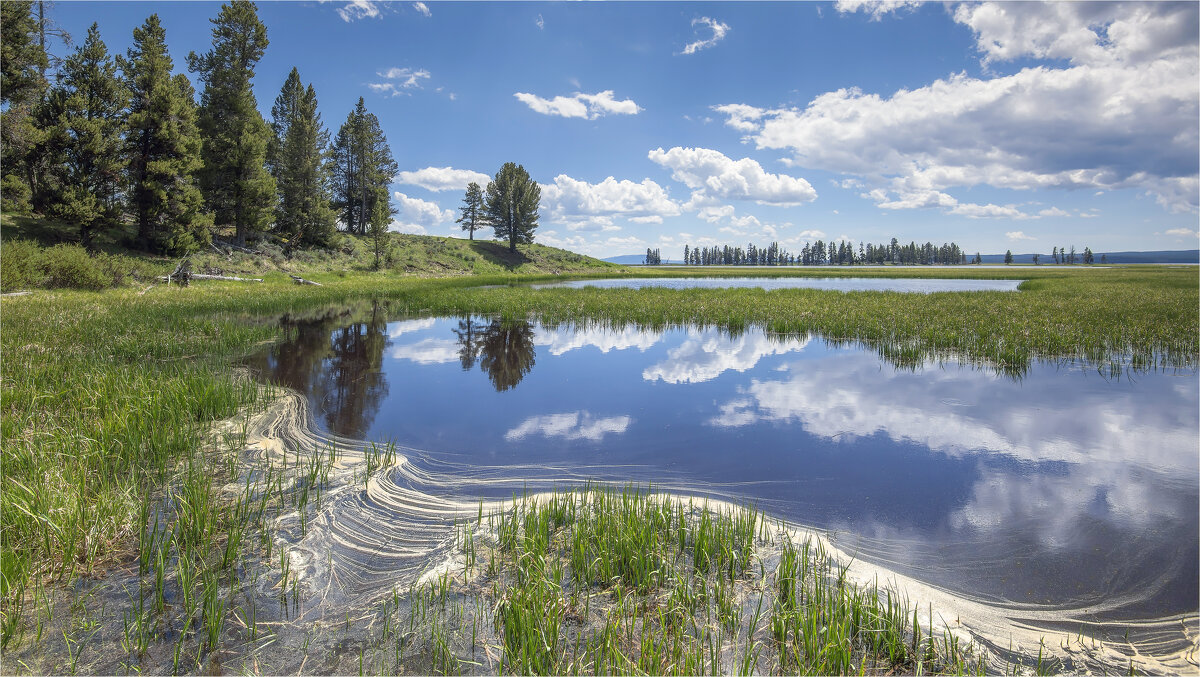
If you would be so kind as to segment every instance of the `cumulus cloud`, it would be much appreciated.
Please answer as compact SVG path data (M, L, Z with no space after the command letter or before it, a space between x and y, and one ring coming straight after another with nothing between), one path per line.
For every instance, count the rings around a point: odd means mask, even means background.
M880 21L885 15L914 9L923 4L923 0L837 0L836 7L839 13L847 13L862 12L869 15L873 21Z
M424 234L431 228L446 222L452 222L455 218L453 210L443 210L437 203L407 196L408 195L398 191L393 193L393 198L399 210L389 229L398 232Z
M1056 207L1050 207L1052 208L1043 209L1038 212L1038 215L1044 217L1070 217L1071 213Z
M1197 4L1137 3L984 3L956 7L953 18L972 29L985 60L998 61L1020 58L1061 59L1069 66L1038 65L1002 76L977 78L959 72L917 88L884 95L848 88L820 94L801 109L765 109L737 103L719 107L728 125L748 135L758 148L790 151L790 164L860 177L870 185L901 194L985 185L1011 189L1132 189L1150 193L1171 212L1200 210L1200 67L1200 41L1195 32ZM990 214L1003 217L1002 209L991 208Z
M423 15L427 17L431 17L431 12L427 5L423 2L418 1L413 3L413 8L418 12Z
M351 22L359 19L368 18L377 18L381 15L379 4L373 0L352 0L341 7L337 8L337 12L342 19L346 22Z
M389 354L392 359L407 360L420 364L437 364L454 362L459 360L460 347L457 341L446 339L427 338L410 344L392 346L389 350Z
M542 205L550 221L565 223L573 230L589 229L594 230L617 229L613 224L613 217L623 217L638 223L661 223L663 218L681 214L680 205L671 199L664 188L648 178L636 183L630 180L618 180L610 176L600 183L592 184L560 173L552 184L542 185Z
M546 115L573 118L592 119L609 114L635 115L641 110L632 99L616 100L612 89L592 94L577 92L570 97L556 96L552 99L546 99L530 93L517 92L513 95L536 112Z
M430 79L431 75L429 71L424 69L417 69L392 67L384 71L377 72L378 76L385 80L381 82L367 83L368 87L374 92L394 96L409 94L406 90L417 89L421 88L421 81Z
M624 325L619 328L605 327L576 327L565 330L552 330L544 329L538 332L534 340L535 346L546 346L552 355L559 355L582 348L595 348L606 354L613 350L635 349L644 352L659 342L663 336L661 332L646 331L629 325Z
M685 342L669 351L666 359L643 370L643 379L649 381L661 380L671 384L707 382L716 378L726 371L744 372L754 367L764 357L802 351L809 343L809 338L782 337L765 335L760 332L750 332L733 339L714 328L689 332L690 336Z
M692 20L692 27L703 27L696 31L698 35L705 30L709 31L711 35L705 38L700 38L693 42L687 44L682 50L682 54L689 55L706 48L714 46L725 37L729 29L728 25L708 17L700 17Z
M414 171L402 171L395 178L395 182L404 184L415 185L434 192L453 190L465 191L468 184L474 182L485 188L491 177L485 174L471 170L457 169L450 167L428 167Z
M1010 231L1005 233L1005 235L1008 239L1012 241L1029 240L1036 240L1037 238L1027 235L1022 231Z
M749 158L734 160L713 149L673 147L665 152L661 147L649 152L648 156L650 160L672 171L672 177L694 191L693 204L701 204L707 199L726 199L753 200L760 205L794 206L815 200L818 194L808 181L802 178L766 172L758 162Z
M1165 234L1168 235L1180 237L1190 237L1194 238L1198 235L1197 231L1185 228L1166 229Z
M553 414L529 417L516 427L504 433L507 441L516 441L535 434L572 440L584 439L597 442L607 435L624 433L633 420L630 416L596 418L587 411Z

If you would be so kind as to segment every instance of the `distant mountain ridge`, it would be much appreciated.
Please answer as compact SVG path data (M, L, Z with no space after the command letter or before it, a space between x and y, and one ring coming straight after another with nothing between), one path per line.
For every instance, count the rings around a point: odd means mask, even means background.
M1096 264L1101 263L1102 257L1105 257L1105 262L1114 264L1145 263L1200 263L1200 249L1183 250L1094 252ZM638 265L645 261L645 254L628 254L604 258L603 261L624 265ZM980 256L984 264L1004 263L1004 254L989 254ZM1032 263L1033 252L1024 254L1013 254L1013 263ZM1052 255L1044 252L1040 256L1042 265L1048 264L1054 265ZM663 259L664 264L678 264L678 261ZM973 258L973 254L967 254L968 262ZM1077 252L1077 257L1081 257L1081 252Z

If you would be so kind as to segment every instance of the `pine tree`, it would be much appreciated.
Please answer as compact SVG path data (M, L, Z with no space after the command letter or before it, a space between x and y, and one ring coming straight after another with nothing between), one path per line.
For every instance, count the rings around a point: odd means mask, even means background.
M265 159L270 130L258 110L251 83L256 65L268 44L266 29L258 18L255 3L240 0L222 5L218 18L213 19L213 49L204 55L188 54L189 67L205 85L201 100L199 126L203 140L203 167L200 184L217 224L234 226L237 245L244 245L248 235L260 233L272 221L276 187L274 179L265 169Z
M367 225L369 235L371 239L375 258L374 267L377 271L381 266L381 257L385 248L388 229L391 222L391 218L396 212L390 205L387 188L375 186L375 197L371 200L372 212Z
M1006 250L1004 258L1004 263L1007 265L1013 263L1013 256L1011 250Z
M473 232L485 226L483 210L484 202L482 189L476 182L470 182L467 187L462 207L460 207L461 217L455 221L462 224L462 229L469 232L469 239L473 241Z
M123 115L127 102L127 91L118 76L116 66L100 36L97 24L93 23L83 44L64 63L59 86L53 90L46 106L46 117L50 122L46 144L48 153L62 161L55 169L56 177L50 212L53 216L79 225L81 242L92 249L97 233L118 225L121 210L120 191L124 162L121 152Z
M539 215L540 189L522 166L510 162L504 164L486 188L485 211L488 223L492 225L497 239L508 241L510 250L515 252L517 243L533 243L533 231L537 228Z
M360 97L354 109L340 128L333 142L330 163L334 195L333 204L347 232L366 234L378 198L387 199L387 188L398 168L376 116L366 111L364 100Z
M205 211L202 197L194 175L203 166L200 157L201 146L191 84L183 74L172 77L173 64L165 46L165 33L156 14L133 32L134 42L124 58L118 58L130 96L130 105L125 127L126 138L124 152L127 159L128 203L137 221L139 245L150 250L180 255L195 250L209 243L213 216Z
M297 68L293 68L273 106L271 127L274 134L268 147L267 164L276 181L278 197L275 220L275 233L291 240L294 245L326 245L336 228L336 216L331 208L328 171L324 160L329 137L320 120L315 90L311 84L306 88L302 85Z
M0 117L0 164L4 169L3 185L0 189L5 211L30 211L35 182L29 157L44 136L33 120L34 109L41 101L46 89L46 82L42 74L48 63L47 56L38 39L39 25L33 13L32 0L15 0L4 4L0 12L0 103L3 107Z

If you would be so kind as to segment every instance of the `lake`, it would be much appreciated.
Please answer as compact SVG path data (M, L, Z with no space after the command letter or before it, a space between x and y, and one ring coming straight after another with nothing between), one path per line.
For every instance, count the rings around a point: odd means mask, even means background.
M1180 619L1195 619L1200 588L1197 504L1200 500L1200 390L1195 370L1127 372L1117 377L1082 364L1034 362L1019 377L969 362L943 361L897 367L866 346L829 343L818 336L773 336L754 326L734 335L711 326L653 330L630 325L558 325L477 317L389 317L379 306L351 314L341 310L282 321L286 340L247 361L263 377L304 394L317 427L340 437L399 443L416 470L379 476L375 488L329 507L319 524L332 532L325 541L352 559L360 542L359 590L387 589L385 554L408 538L390 525L410 520L397 497L423 471L428 490L467 501L507 497L524 487L575 486L589 479L635 483L751 503L781 519L826 531L837 546L861 558L1046 628L1088 627L1117 639L1128 630L1143 652L1175 653L1190 646Z
M555 288L642 288L651 287L675 289L706 288L760 288L766 290L791 289L813 289L843 291L884 291L920 293L978 291L1016 291L1023 280L978 279L885 278L812 277L689 277L685 278L613 278L593 280L577 280L530 284L534 289Z

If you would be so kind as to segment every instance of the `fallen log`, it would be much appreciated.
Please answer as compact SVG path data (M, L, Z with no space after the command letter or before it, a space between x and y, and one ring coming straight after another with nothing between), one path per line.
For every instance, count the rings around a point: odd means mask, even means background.
M318 286L323 286L322 284L317 282L305 279L295 275L289 275L294 280L295 284L300 285L305 285L303 284Z
M253 282L263 282L263 278L245 278L233 276L213 275L207 274L191 273L185 277L180 275L172 276L165 276L161 278L169 282L172 277L181 282L184 280L207 280L230 281Z

